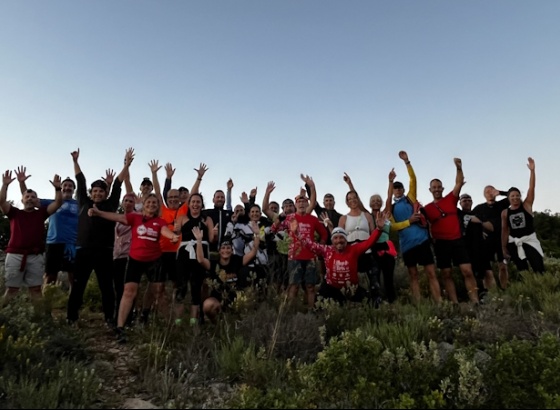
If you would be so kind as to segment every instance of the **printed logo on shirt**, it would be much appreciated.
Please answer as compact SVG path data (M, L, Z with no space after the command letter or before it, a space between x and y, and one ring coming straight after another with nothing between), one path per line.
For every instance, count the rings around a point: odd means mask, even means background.
M526 227L526 223L525 214L523 213L517 213L519 214L510 215L509 220L510 218L510 223L513 229L521 229Z

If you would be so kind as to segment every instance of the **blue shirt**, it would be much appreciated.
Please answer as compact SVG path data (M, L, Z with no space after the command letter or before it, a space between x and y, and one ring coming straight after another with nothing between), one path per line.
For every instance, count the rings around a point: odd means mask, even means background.
M421 244L429 239L428 230L415 222L408 227L399 231L399 241L401 252L403 253ZM414 211L413 205L404 197L393 204L393 216L396 222L401 222L410 218Z
M50 216L46 243L49 244L68 244L75 245L77 238L78 219L79 211L78 202L74 199L67 199L69 200L64 200L62 205L55 213ZM55 201L53 200L41 199L41 206L47 206Z

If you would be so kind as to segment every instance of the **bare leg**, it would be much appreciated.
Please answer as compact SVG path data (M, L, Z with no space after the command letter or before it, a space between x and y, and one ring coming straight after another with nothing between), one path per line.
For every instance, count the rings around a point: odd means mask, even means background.
M124 327L129 314L131 310L138 291L138 284L133 282L129 282L124 284L124 290L120 305L117 323L117 327L122 328Z
M408 267L409 278L410 282L410 286L412 298L412 302L415 304L419 303L421 299L420 289L419 285L418 270L416 266L412 267Z
M213 297L210 297L205 300L203 304L203 310L204 312L208 317L212 323L216 322L217 315L221 312L221 305L219 301Z
M466 287L468 291L468 295L471 302L475 303L479 303L477 288L476 280L472 271L471 263L463 264L459 266L462 274L463 274Z
M442 302L441 290L439 281L436 273L434 264L424 266L424 271L428 277L431 295L433 300L438 304Z
M494 276L493 270L490 269L485 272L485 276L483 281L484 287L487 290L495 288L496 284Z
M1 306L3 307L7 305L10 301L11 300L16 296L20 289L18 288L14 288L8 287L10 288L7 288L3 297L2 300Z
M451 268L445 268L441 269L441 273L445 289L451 302L457 304L458 300L454 283L451 273ZM476 282L475 287L476 289ZM474 281L474 275L473 278ZM472 276L472 271L471 274Z
M502 289L506 289L508 285L509 279L508 269L506 264L500 261L499 264L499 279L500 285Z
M307 301L307 302L309 309L313 309L315 304L315 285L308 285L310 284L306 285Z

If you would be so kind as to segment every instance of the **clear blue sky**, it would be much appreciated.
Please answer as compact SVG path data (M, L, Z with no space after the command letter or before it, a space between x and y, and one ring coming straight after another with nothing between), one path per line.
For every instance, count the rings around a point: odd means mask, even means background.
M380 192L385 198L387 174L393 166L407 187L406 169L396 153L407 150L418 177L419 200L430 203L429 180L440 177L449 192L454 183L453 157L462 157L467 184L462 191L472 194L475 204L483 201L482 190L487 183L504 190L517 185L525 195L528 185L527 156L535 158L538 177L534 210L560 212L557 154L560 150L560 1L552 1L214 1L4 1L0 3L0 169L14 169L23 163L32 177L27 184L48 199L55 194L48 181L57 172L63 177L74 175L70 152L80 147L82 168L89 183L103 175L106 168L120 169L126 147L135 147L137 155L131 171L135 188L149 172L147 161L172 162L177 169L173 184L191 186L196 175L193 169L202 161L210 166L201 188L210 207L212 194L231 178L235 181L234 198L257 185L260 203L267 181L274 180L278 186L271 199L279 201L297 194L302 171L315 179L320 199L326 191L335 194L338 210L345 213L343 172L350 174L363 199ZM9 199L20 199L16 183L8 192Z

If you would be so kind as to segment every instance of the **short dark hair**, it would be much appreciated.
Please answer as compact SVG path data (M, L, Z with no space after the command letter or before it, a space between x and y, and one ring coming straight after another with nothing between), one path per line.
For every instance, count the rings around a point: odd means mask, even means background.
M187 187L182 186L180 187L179 187L178 191L181 192L189 192L189 189L185 188Z
M68 177L62 181L61 185L65 183L66 182L70 182L72 184L74 189L76 188L76 184L75 183L71 178Z
M107 191L108 187L106 182L100 179L97 180L91 183L91 187L92 189L96 187L99 188L104 189L102 190Z
M152 185L153 187L153 184L149 177L144 177L142 183L141 181L141 186L146 185Z

